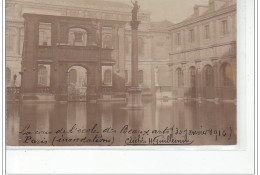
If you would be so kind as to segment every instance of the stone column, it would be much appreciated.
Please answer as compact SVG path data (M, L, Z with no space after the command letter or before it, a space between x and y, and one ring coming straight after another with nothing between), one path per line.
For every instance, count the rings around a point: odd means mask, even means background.
M139 21L131 21L132 35L132 49L131 68L131 72L132 76L131 87L128 92L129 92L128 104L127 107L130 108L135 109L142 108L142 99L141 88L139 88L138 79L138 27L140 23Z

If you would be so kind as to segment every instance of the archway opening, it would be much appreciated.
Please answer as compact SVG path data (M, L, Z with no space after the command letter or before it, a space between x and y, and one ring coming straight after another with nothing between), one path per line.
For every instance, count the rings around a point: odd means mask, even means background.
M232 68L230 64L228 63L224 63L222 66L222 72L221 70L222 74L222 82L223 86L228 87L233 86L234 77L233 74Z
M68 73L67 79L68 89L68 101L86 101L87 91L87 69L81 66L73 66L69 68L67 73Z

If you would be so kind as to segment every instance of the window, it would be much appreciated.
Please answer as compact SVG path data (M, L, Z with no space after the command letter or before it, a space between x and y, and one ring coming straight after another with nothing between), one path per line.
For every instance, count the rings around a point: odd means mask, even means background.
M209 39L210 37L210 30L209 25L206 25L205 28L205 39Z
M144 42L142 38L138 38L138 53L140 56L144 56Z
M205 85L207 87L213 87L214 85L214 74L212 66L208 65L207 66L206 65L204 69Z
M75 46L86 46L87 44L87 31L85 29L79 28L70 28L69 31L69 44Z
M47 72L47 68L45 66L41 65L38 67L38 86L47 86L47 75L48 77Z
M112 74L111 70L106 70L104 73L104 84L111 84L112 78Z
M178 87L183 87L184 85L183 72L181 68L178 68L176 72L177 74L177 83Z
M113 49L113 45L112 38L110 35L106 35L103 39L103 48L109 49Z
M11 70L8 68L6 68L6 85L9 85L11 81Z
M17 37L15 29L11 28L7 28L6 31L6 52L15 52L16 38Z
M196 85L196 71L195 67L191 67L190 70L190 85L191 87L195 87Z
M223 85L226 86L232 86L233 84L233 74L232 69L230 65L230 64L227 63L223 65L222 75L223 79Z
M227 20L223 20L221 23L221 29L222 35L226 35L228 32L228 25Z
M190 42L193 43L195 41L194 30L195 29L193 29L189 31L190 35Z
M138 73L138 80L139 84L142 84L143 82L143 70L139 70Z
M74 33L75 37L75 42L82 42L83 40L83 33L81 32L76 32Z
M176 35L176 45L181 45L181 35L182 34L178 33Z
M39 28L39 45L42 46L51 46L51 23L40 23Z

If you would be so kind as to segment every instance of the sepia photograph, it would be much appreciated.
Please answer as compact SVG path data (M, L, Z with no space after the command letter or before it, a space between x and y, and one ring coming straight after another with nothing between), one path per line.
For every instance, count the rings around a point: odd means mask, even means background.
M6 146L131 146L178 146L237 145L238 140L237 129L237 0L74 0L5 0L5 39L6 141Z

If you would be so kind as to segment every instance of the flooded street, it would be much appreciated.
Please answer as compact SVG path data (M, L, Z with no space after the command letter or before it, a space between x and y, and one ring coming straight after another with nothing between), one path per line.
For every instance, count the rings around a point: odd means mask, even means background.
M67 103L41 103L7 104L7 118L6 122L7 130L7 146L49 146L53 145L58 146L68 146L72 145L85 146L104 146L111 145L115 146L132 145L148 145L153 143L146 138L146 134L142 131L149 131L151 136L153 131L163 131L168 130L176 135L182 137L184 133L189 133L188 139L191 145L229 145L236 144L236 106L232 103L221 103L217 104L213 102L177 101L159 101L153 102L149 99L143 100L144 110L126 110L126 103L113 103L109 102L99 103L73 102ZM211 130L206 134L190 134L194 131Z

